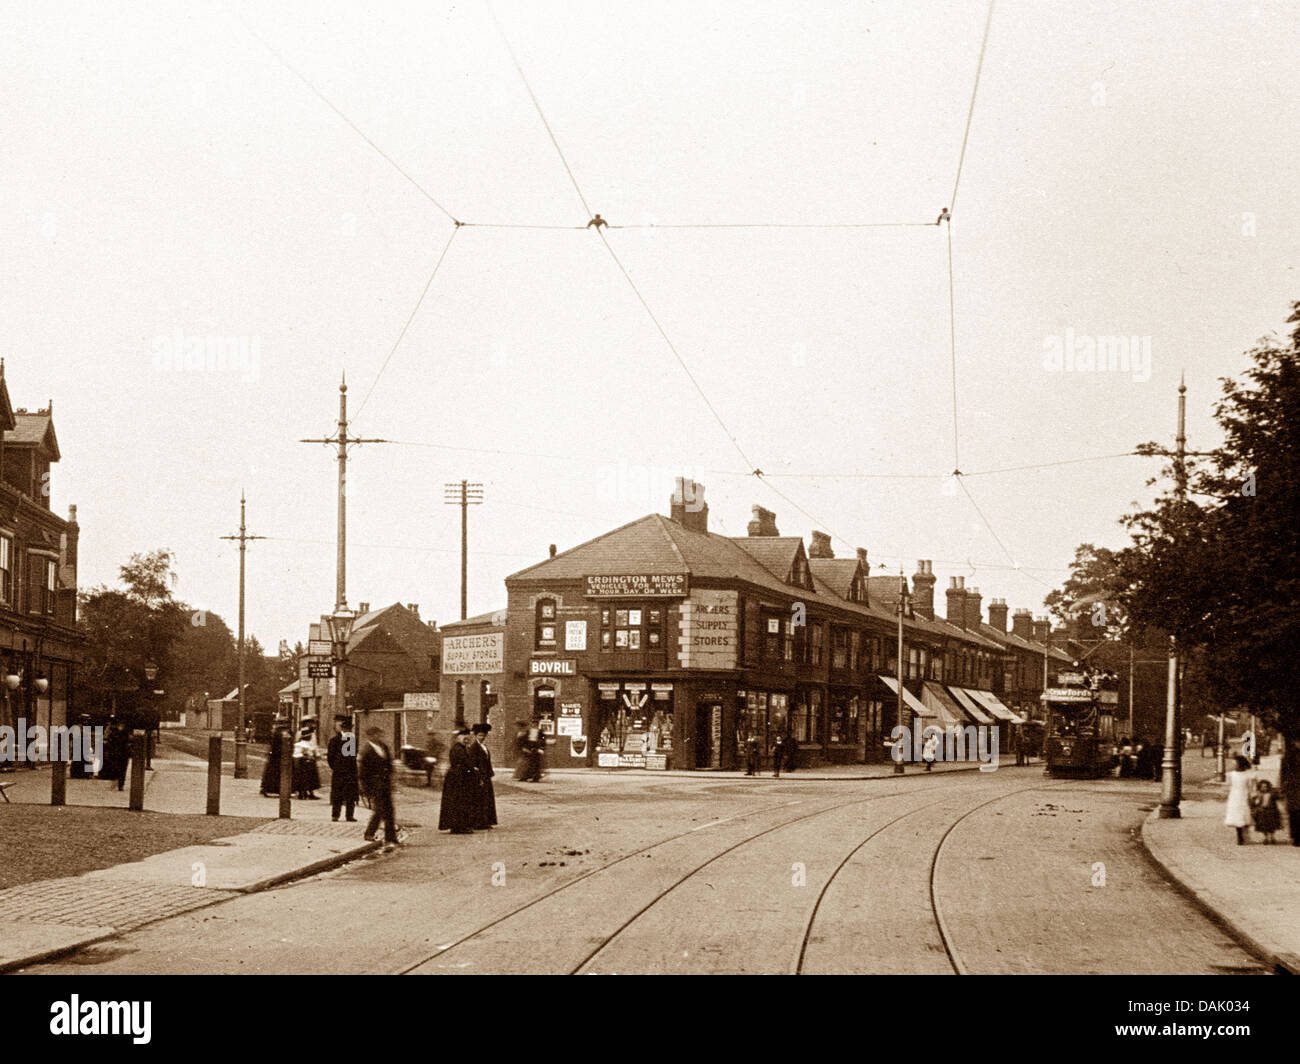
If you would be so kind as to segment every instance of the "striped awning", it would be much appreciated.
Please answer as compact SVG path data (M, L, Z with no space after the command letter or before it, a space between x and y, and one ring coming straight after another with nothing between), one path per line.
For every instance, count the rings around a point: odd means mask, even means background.
M903 693L904 702L916 715L930 719L938 718L939 714L925 705L903 686ZM880 679L892 693L897 694L899 689L897 683L893 677L881 675Z
M922 702L938 713L945 727L963 727L968 721L968 717L957 702L936 682L928 681L923 684L922 693Z
M970 689L966 693L977 700L995 716L1000 720L1021 725L1025 722L1023 717L1006 707L992 692Z
M947 689L966 713L979 724L992 725L996 723L994 719L976 699L972 698L970 692L965 689L950 685Z

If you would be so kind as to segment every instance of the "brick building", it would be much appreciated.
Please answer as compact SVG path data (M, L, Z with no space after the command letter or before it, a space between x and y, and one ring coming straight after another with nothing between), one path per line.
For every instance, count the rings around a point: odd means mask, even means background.
M808 549L798 537L782 537L771 512L757 506L746 537L710 533L702 486L679 480L667 517L653 513L507 577L504 625L478 618L471 634L499 633L501 651L500 720L536 720L550 737L553 766L731 768L741 763L747 736L755 735L767 755L778 733L797 742L801 764L879 760L885 755L885 740L897 718L897 633L900 590L904 598L904 723L1009 725L1021 719L1001 698L1008 675L1020 676L1018 663L1045 648L1020 645L981 621L978 601L964 596L960 618L935 616L931 565L921 561L911 591L900 577L871 577L865 549L850 558L834 558L828 535L816 532ZM494 673L471 674L480 683Z
M65 521L51 510L51 466L61 458L52 418L52 402L44 409L30 412L12 407L0 359L0 671L0 696L0 723L12 726L19 717L41 727L67 723L70 711L75 722L76 672L83 640L76 627L78 527L74 505Z

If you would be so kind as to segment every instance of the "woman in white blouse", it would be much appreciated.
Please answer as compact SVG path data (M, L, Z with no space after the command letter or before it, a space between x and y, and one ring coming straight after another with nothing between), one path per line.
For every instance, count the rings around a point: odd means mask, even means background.
M1226 806L1225 825L1236 828L1238 845L1245 844L1245 830L1251 823L1251 815L1249 800L1255 777L1248 759L1239 755L1236 759L1236 770L1227 774L1230 787Z

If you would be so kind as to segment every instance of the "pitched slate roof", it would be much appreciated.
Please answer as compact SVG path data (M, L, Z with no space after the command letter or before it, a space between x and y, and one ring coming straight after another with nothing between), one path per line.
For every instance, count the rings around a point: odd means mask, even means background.
M52 423L52 415L48 413L35 413L19 412L14 415L15 423L14 430L4 432L4 442L6 446L30 446L43 447L48 453L51 460L56 462L61 458Z
M505 617L506 610L504 608L485 613L472 617L443 624L441 629L445 631L462 626L493 625L498 623L497 617Z
M792 572L795 560L803 546L802 540L798 537L730 537L731 541L736 544L772 574L784 583Z
M847 599L855 577L860 569L860 562L855 558L809 558L809 564L816 583L823 584L835 595Z

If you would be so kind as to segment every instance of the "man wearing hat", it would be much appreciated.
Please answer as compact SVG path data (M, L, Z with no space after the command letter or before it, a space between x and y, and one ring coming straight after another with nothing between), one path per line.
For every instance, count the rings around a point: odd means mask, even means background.
M359 795L357 748L350 717L338 715L335 719L336 734L331 737L327 749L327 763L331 770L330 795L333 822L339 820L341 809L345 808L347 822L355 822L355 805Z
M392 792L393 767L391 754L383 739L383 730L377 727L367 729L367 742L359 760L359 777L364 793L370 798L372 814L363 838L373 842L380 823L384 824L385 851L393 849L398 843Z
M477 830L491 828L498 824L492 779L494 775L490 753L486 747L486 738L491 729L491 725L486 723L474 724L471 730L475 740L469 749L472 762L476 771L479 797L478 812L474 826Z

